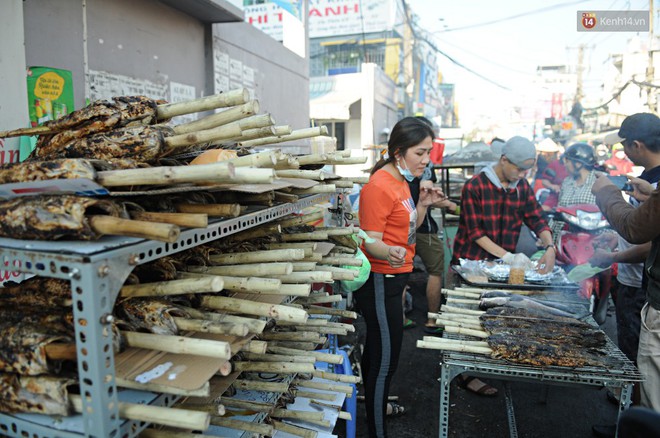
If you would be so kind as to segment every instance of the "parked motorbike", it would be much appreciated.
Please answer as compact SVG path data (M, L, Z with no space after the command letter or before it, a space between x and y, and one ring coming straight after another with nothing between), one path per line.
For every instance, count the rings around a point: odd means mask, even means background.
M613 235L609 224L596 205L590 204L578 204L566 207L557 207L554 217L565 222L567 226L559 234L556 261L564 266L565 271L569 271L579 266L588 264L596 249L604 249L608 247L609 237ZM590 310L593 314L595 320L600 324L604 323L607 313L608 301L613 285L613 275L612 268L609 268L581 281L579 294L590 301Z

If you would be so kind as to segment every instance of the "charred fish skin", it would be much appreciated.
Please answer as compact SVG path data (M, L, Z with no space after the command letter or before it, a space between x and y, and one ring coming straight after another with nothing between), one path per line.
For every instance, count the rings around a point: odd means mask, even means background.
M72 414L68 397L68 387L75 383L72 379L44 376L31 377L0 373L0 412L21 413L26 412L53 415L67 416Z
M128 323L140 330L162 335L177 335L178 329L174 321L173 317L184 317L188 316L186 312L166 300L160 300L148 298L128 298L117 304L119 317L125 317Z
M0 236L18 239L41 240L57 240L61 239L80 240L92 240L100 237L91 227L86 219L85 214L89 211L95 210L111 216L120 217L122 212L119 206L108 200L90 198L68 195L61 195L57 196L34 196L14 198L0 203Z

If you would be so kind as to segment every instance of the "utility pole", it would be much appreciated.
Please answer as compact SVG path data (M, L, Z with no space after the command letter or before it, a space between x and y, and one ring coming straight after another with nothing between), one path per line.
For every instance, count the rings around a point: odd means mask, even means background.
M583 96L583 88L584 54L585 44L579 44L578 49L577 74L577 79L575 101L580 102Z
M647 103L649 112L655 113L656 105L655 99L656 95L652 86L655 74L653 61L654 51L654 28L653 24L654 20L654 13L653 0L649 0L649 33L648 56L648 64L646 72L647 92Z

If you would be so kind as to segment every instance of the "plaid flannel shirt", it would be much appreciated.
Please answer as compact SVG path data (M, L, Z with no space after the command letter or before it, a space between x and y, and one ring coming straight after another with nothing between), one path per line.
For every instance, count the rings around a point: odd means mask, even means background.
M515 251L523 222L538 235L545 230L550 230L542 215L542 211L528 182L524 179L519 181L515 188L504 188L496 186L483 171L475 176L464 185L461 196L461 211L458 230L454 242L452 264L458 264L460 258L475 260L495 259L493 255L482 249L475 241L480 238L486 236L510 253Z

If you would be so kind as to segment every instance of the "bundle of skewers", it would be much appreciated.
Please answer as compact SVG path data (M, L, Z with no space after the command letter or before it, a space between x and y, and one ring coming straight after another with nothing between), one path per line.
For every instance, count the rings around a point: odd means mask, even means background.
M480 354L509 362L537 366L556 366L572 368L590 366L610 368L618 365L616 359L610 356L605 333L581 319L590 314L581 303L558 302L560 292L548 291L487 291L471 288L459 288L455 290L443 290L447 297L447 304L442 306L441 312L437 314L430 313L428 317L436 319L436 324L444 328L445 337L424 337L416 346L426 348Z
M117 373L115 380L118 387L184 395L188 399L169 416L159 411L135 414L132 405L121 405L120 416L176 428L203 430L211 423L248 430L294 430L303 428L279 420L292 418L318 425L328 423L320 416L286 411L282 405L242 407L231 401L231 391L259 388L258 373L272 373L290 377L290 383L281 392L294 396L305 396L305 388L350 394L357 377L316 370L316 361L340 365L344 356L315 351L326 343L328 334L346 334L354 329L351 324L330 321L328 315L354 319L356 313L325 306L342 298L313 290L311 285L354 277L356 271L346 268L361 262L353 257L356 247L351 235L358 231L354 228L315 227L308 224L322 220L323 210L317 211L295 215L136 267L121 289L108 326L113 342L117 369L138 350L150 350L155 356L165 354L201 356L215 360L216 367L202 387L186 391L159 381L140 381L130 374ZM0 398L0 410L4 412L34 412L62 415L78 412L81 407L79 396L75 395L77 351L70 284L64 280L34 277L17 284L11 284L0 290L0 306L3 310L0 361L4 396ZM231 418L237 408L269 413L270 424L252 425ZM188 418L177 409L200 411ZM322 394L312 395L319 404ZM180 415L196 423L176 419Z
M0 236L24 239L51 240L92 240L104 235L125 235L173 242L177 240L181 226L205 227L209 217L236 217L249 205L271 205L275 202L292 202L302 195L334 192L358 182L322 172L304 171L305 166L365 163L366 157L350 157L346 152L295 157L275 150L254 153L252 147L327 135L325 126L291 131L289 126L276 126L270 114L258 114L259 103L250 99L247 90L240 89L182 103L167 104L141 96L116 97L108 101L99 101L42 126L0 132L0 136L39 135L36 148L25 162L0 167L0 184L9 184L64 180L90 180L109 190L114 197L101 199L72 195L46 195L15 198L0 203L0 214L3 218ZM164 189L168 194L202 192L207 195L170 205L165 211L153 208L159 204L146 199L162 194ZM167 123L173 116L216 110L224 110L188 123L172 126ZM229 191L246 184L265 187L254 195L241 194L246 201L241 206ZM116 195L133 196L146 195L131 203L136 206L144 202L147 208L126 210Z

